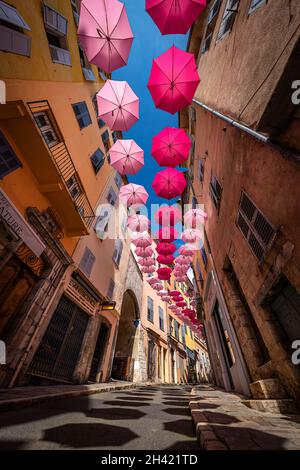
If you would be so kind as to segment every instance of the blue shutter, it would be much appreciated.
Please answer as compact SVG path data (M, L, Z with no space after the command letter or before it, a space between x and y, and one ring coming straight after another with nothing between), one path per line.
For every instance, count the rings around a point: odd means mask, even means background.
M0 179L7 175L18 168L22 167L22 165L15 153L9 144L6 140L3 134L0 131Z

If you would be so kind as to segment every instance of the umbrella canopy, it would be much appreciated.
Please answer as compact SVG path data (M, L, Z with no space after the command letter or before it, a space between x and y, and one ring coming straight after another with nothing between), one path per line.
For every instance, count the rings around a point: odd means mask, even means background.
M157 239L161 241L161 242L170 243L179 237L177 230L172 227L163 227L157 231L155 235L155 239Z
M200 230L196 229L188 229L183 232L181 237L184 242L187 243L194 243L197 241L195 240L199 240L202 238L202 234Z
M178 308L174 305L170 305L169 309L172 311L176 311L177 309Z
M180 255L176 259L176 264L178 264L182 266L189 265L191 263L192 259L192 257Z
M158 278L155 276L151 276L153 277L149 277L147 280L147 282L151 285L153 285L159 282Z
M167 265L171 265L174 261L175 258L171 255L159 255L157 258L157 262L160 264Z
M172 290L174 291L170 291L170 293L169 293L172 297L176 297L180 296L180 292L176 290Z
M171 48L154 60L148 83L148 88L151 94L156 107L174 114L180 110L191 104L193 98L200 81L194 54L188 53L179 49L173 45Z
M180 302L176 302L176 306L179 307L185 307L186 306L186 302L184 301L178 301Z
M135 254L140 257L143 258L150 257L152 256L154 252L151 246L149 246L145 248L139 247L138 246L135 250Z
M162 197L167 199L171 199L181 195L184 190L186 186L186 180L184 174L177 170L172 168L168 168L157 173L153 181L152 186L157 196Z
M183 245L181 246L178 251L179 251L180 255L191 256L193 256L198 249L195 245L191 244L187 243L189 244Z
M201 227L208 218L208 214L200 209L192 209L188 211L187 211L185 215L184 216L184 222L187 227L195 229Z
M186 132L182 129L167 127L158 134L153 138L151 155L152 155L160 166L175 167L178 165L184 163L188 159L191 146L191 141Z
M166 290L162 290L157 293L157 294L162 297L163 296L164 296L168 295L168 291Z
M134 174L138 172L144 165L144 151L136 144L134 140L117 140L115 144L111 148L109 152L111 165L122 175L129 174Z
M151 257L148 257L144 258L140 258L138 259L138 263L140 266L147 267L154 266L155 263L153 258Z
M105 84L97 94L97 101L99 113L99 118L105 121L105 122L111 130L128 131L139 118L139 100L126 81L121 81L107 80Z
M116 0L82 0L79 23L77 32L80 43L84 50L89 62L96 65L105 72L109 73L127 64L129 54L134 37L129 22L124 4Z
M127 226L129 228L133 231L138 232L142 232L147 231L150 225L150 221L149 220L146 216L138 214L133 215L128 217Z
M141 271L146 274L150 274L154 273L156 268L155 268L154 264L153 266L145 266L141 268Z
M170 268L166 267L162 268L159 268L157 271L158 278L162 280L169 280L171 275L172 271Z
M176 302L179 302L184 300L184 298L180 295L176 296L177 297L173 300Z
M164 255L170 255L174 253L177 249L176 245L175 245L172 243L159 243L156 248L156 250L159 254Z
M151 246L152 242L152 240L148 232L143 232L139 233L134 233L131 240L133 244L137 247L145 248Z
M187 277L185 276L177 276L175 277L177 282L185 282L187 281Z
M186 34L192 25L205 8L206 6L206 0L146 0L146 10L149 14L163 35L172 34Z
M162 290L163 286L159 281L158 283L157 283L153 285L152 286L153 289L157 291L158 291Z
M122 203L127 206L136 205L142 205L146 204L148 198L148 194L144 187L140 185L129 183L129 184L122 186L119 193L119 197Z
M163 226L173 226L177 224L182 219L182 215L181 210L178 206L174 205L175 206L169 206L165 205L161 207L156 212L154 216L156 222Z

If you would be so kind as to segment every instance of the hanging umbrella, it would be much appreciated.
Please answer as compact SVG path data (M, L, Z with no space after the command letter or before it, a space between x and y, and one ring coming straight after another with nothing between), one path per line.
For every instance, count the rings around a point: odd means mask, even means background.
M207 213L198 208L199 209L192 209L186 212L184 216L184 222L187 227L195 229L201 227L208 218L208 217Z
M174 291L170 291L170 293L169 293L172 297L176 297L180 296L180 292L176 290L172 290Z
M137 247L145 248L151 246L152 242L152 240L148 232L143 232L139 233L134 233L131 240L133 244Z
M177 282L186 282L187 278L186 276L177 276L179 277L175 277Z
M154 273L156 268L155 268L154 264L153 266L145 266L141 268L141 271L146 274L150 274Z
M184 299L181 295L179 295L177 296L176 297L174 300L177 302L185 300Z
M171 255L159 255L157 258L157 262L160 264L167 265L171 265L174 261L175 258Z
M140 185L129 183L129 184L122 186L119 193L119 196L122 203L127 206L136 205L142 205L146 204L148 198L148 194L144 187Z
M175 245L172 243L159 243L156 248L156 250L159 254L164 255L170 255L174 253L177 249L176 245Z
M192 261L192 257L180 255L176 259L176 265L179 264L181 266L188 266Z
M155 159L160 166L175 167L183 163L188 159L191 146L191 141L186 132L183 129L167 127L165 129L155 136L153 137L151 154Z
M168 168L157 173L153 181L152 186L157 196L162 197L167 199L171 199L181 195L184 190L186 186L186 180L184 174L181 172L172 168Z
M200 230L194 229L188 229L183 232L181 237L184 242L187 243L194 243L197 241L195 240L199 240L202 238L202 234Z
M188 243L186 245L182 245L178 250L178 251L180 254L181 255L189 256L193 256L198 249L194 244Z
M154 252L151 246L149 246L145 248L139 247L137 247L134 252L136 255L142 258L150 257L152 256Z
M147 231L150 225L150 221L149 220L146 216L138 214L133 215L128 217L127 226L131 230L137 232L142 232Z
M147 267L154 266L155 262L154 264L154 259L152 257L148 257L146 258L140 258L138 259L138 263L140 266Z
M128 131L139 118L139 100L126 81L121 81L107 80L105 84L97 94L97 100L99 113L99 117L106 123L111 130Z
M176 306L179 307L185 307L186 306L186 302L184 301L178 301L177 303L176 301Z
M169 308L172 312L173 311L177 310L177 307L174 305L170 305Z
M174 45L153 61L152 69L148 83L148 88L151 94L156 107L174 114L180 110L190 105L200 81L194 54L188 53L179 49Z
M157 293L160 297L168 295L168 291L166 290L162 290Z
M174 205L175 206L171 206L163 205L165 206L161 206L155 214L155 220L159 225L166 226L173 226L177 224L182 219L182 215L181 210L178 206Z
M151 285L153 285L159 282L158 278L155 276L151 276L153 277L149 277L147 280L147 282Z
M158 291L162 290L163 286L161 283L157 283L153 285L152 284L152 288L157 291Z
M109 152L111 165L122 175L131 174L136 174L144 165L144 151L136 144L134 140L117 140L115 144L111 148Z
M179 237L179 232L178 234L177 230L172 227L166 227L159 229L156 233L154 238L160 240L160 242L169 243L170 243Z
M158 278L162 280L169 280L171 275L172 271L170 268L166 267L162 268L159 268L157 271Z
M160 30L163 35L172 34L186 34L197 18L202 13L206 6L206 0L146 0L146 10Z

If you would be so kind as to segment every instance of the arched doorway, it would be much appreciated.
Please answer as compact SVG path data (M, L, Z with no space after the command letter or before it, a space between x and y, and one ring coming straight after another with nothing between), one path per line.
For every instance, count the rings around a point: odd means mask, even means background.
M124 294L123 299L119 324L118 333L112 370L112 375L113 379L132 381L134 370L134 360L133 355L137 329L139 322L140 314L136 296L131 290L127 290Z

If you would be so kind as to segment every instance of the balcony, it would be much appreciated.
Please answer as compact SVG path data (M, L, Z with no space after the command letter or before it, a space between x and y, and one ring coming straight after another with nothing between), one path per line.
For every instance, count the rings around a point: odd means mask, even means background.
M93 222L95 216L80 179L56 121L48 102L44 101L28 103L28 108L22 100L1 105L0 114L1 125L11 137L20 151L34 175L38 183L40 192L45 195L57 212L64 226L68 236L81 236L89 233L89 228Z

